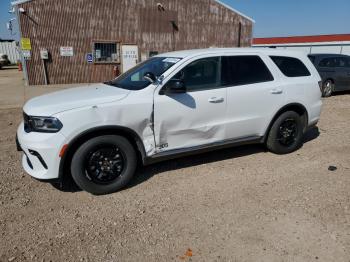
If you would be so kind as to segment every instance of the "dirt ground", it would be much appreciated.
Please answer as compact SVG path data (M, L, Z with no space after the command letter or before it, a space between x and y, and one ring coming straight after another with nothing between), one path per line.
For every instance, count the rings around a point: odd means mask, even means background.
M16 152L14 140L17 126L21 120L21 109L0 109L0 261L267 261L323 261L350 262L350 93L345 93L326 99L319 128L307 133L305 146L297 152L282 157L265 151L262 146L244 146L161 163L141 169L130 187L112 195L97 197L84 192L61 192L49 184L38 182L23 173L20 162L21 153ZM335 171L328 170L330 166L337 167Z
M0 109L18 108L23 106L26 101L31 98L43 94L60 90L66 88L80 86L83 84L60 85L38 86L24 86L24 80L22 72L19 72L17 67L13 66L3 67L0 71Z

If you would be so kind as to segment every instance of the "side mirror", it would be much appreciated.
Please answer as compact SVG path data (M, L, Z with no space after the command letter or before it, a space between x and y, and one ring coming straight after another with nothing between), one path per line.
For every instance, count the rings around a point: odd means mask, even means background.
M172 79L165 85L164 90L167 93L186 93L187 91L184 81L177 79Z
M156 78L154 74L150 72L148 72L144 74L143 78L151 83L154 83L156 80Z

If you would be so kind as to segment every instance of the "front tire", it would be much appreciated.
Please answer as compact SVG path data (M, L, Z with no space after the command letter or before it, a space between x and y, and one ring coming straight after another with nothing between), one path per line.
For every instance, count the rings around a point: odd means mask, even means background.
M136 152L130 142L124 137L113 135L106 135L93 138L81 145L75 153L72 159L71 170L72 176L77 185L82 189L94 195L101 195L113 193L125 187L134 176L137 164Z
M300 115L293 111L288 111L283 113L276 119L271 128L267 140L266 145L269 150L274 153L279 154L288 154L294 152L302 146L303 138L303 133L304 127Z

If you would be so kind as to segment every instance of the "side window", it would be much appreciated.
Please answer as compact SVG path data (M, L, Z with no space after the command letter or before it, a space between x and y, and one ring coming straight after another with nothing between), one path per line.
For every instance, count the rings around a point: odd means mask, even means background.
M307 68L302 61L296 58L290 57L274 56L270 56L273 61L278 67L285 76L290 77L297 77L310 76L311 74Z
M319 66L322 67L330 67L330 59L329 58L325 58L323 59L319 62Z
M347 67L347 62L348 62L346 58L344 57L339 57L337 58L339 62L339 66L342 67Z
M215 88L220 86L220 74L219 70L220 66L220 57L211 57L210 58L206 58L195 61L188 65L173 77L175 79L179 79L183 80L185 84L188 91L194 91Z
M222 86L232 86L245 85L264 82L273 81L274 79L271 73L265 64L259 56L226 56L222 58Z
M319 64L320 67L338 67L339 65L339 61L338 59L334 57L329 57L331 58L326 58L321 60Z

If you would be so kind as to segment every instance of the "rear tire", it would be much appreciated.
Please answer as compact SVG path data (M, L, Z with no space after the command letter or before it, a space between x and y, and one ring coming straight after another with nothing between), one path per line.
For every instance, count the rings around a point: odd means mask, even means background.
M101 195L113 193L125 187L134 176L137 164L137 158L135 150L129 141L124 137L113 135L107 135L105 136L95 137L82 144L75 153L72 160L71 169L72 176L77 185L82 189L94 195Z
M297 150L302 146L303 138L303 132L304 128L302 120L299 114L293 111L288 111L283 113L276 119L271 128L267 140L266 145L269 150L270 151L277 154L288 154L293 152Z
M322 96L325 97L330 97L334 91L334 85L333 81L329 79L330 80L326 80L323 84L322 89Z

